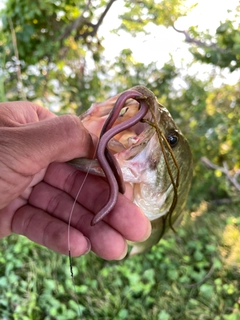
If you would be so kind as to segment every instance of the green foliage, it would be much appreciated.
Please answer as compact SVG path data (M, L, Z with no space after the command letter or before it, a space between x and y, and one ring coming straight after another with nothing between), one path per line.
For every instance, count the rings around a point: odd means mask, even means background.
M169 63L164 64L162 68L158 70L157 64L153 62L145 66L144 63L136 62L133 58L132 51L128 49L124 49L121 53L110 66L113 76L106 79L106 82L112 83L111 86L109 85L113 92L117 93L128 89L136 85L146 85L146 79L148 83L147 87L160 99L161 103L165 104L172 89L172 83L174 79L177 75L178 71L175 67L172 61L167 62Z
M17 41L18 42L19 58L26 64L37 64L41 60L45 60L53 62L58 61L61 56L66 54L64 58L68 58L66 53L63 52L66 44L72 49L71 54L78 49L75 43L74 36L75 33L85 33L84 28L86 28L86 23L91 21L93 7L88 12L88 18L83 17L85 21L79 25L77 30L69 30L69 33L64 36L67 33L66 26L74 22L84 11L86 5L84 1L69 0L63 1L52 1L50 0L41 2L37 1L32 2L27 0L19 2L15 0L8 0L6 6L6 7L3 11L3 16L2 20L3 24L3 32L9 31L10 18L14 24ZM11 41L7 42L8 47L4 49L9 52L9 56L14 54L13 47ZM98 4L96 8L97 9L100 4Z
M1 12L2 22L2 28L0 56L5 57L6 63L2 65L2 71L5 75L4 82L7 100L21 99L25 96L29 100L41 99L43 103L49 105L54 99L64 111L77 110L77 114L85 109L96 99L106 98L106 93L109 87L108 83L102 84L101 75L108 73L107 62L102 55L103 49L97 32L104 18L114 1L98 1L90 2L73 0L33 2L25 0L20 3L16 0L7 0L5 9ZM126 14L122 21L127 21L128 17L142 16L146 23L137 23L142 31L145 25L150 20L157 24L163 24L166 19L175 20L183 13L182 1L178 0L156 2L150 1L138 4L131 1L125 1ZM91 58L94 66L89 73L86 61ZM136 30L136 24L133 20L128 27L132 30ZM129 60L126 66L129 73ZM21 69L21 77L19 73L19 65ZM173 12L169 16L169 10ZM25 88L19 91L19 87Z
M240 26L239 22L240 16L240 6L239 6L235 21L226 20L225 22L221 23L219 27L217 28L215 36L211 37L209 34L197 32L196 28L191 28L191 34L194 38L199 39L203 39L201 47L197 46L191 48L192 53L196 59L205 63L210 63L214 65L218 66L222 68L229 68L230 72L237 70L240 66Z
M125 13L121 16L122 22L121 28L129 32L133 35L135 35L140 32L146 32L145 27L150 23L158 25L172 26L177 19L182 16L186 15L187 11L192 8L186 8L185 1L179 0L161 1L147 0L145 1L127 1L126 7L127 9Z
M130 258L120 262L110 262L104 261L91 254L73 260L74 285L70 277L68 258L53 253L28 241L24 238L13 236L2 240L0 281L0 312L2 317L6 319L85 319L114 319L118 320L127 319L149 319L158 320L177 319L181 320L192 319L232 319L240 315L239 295L240 291L239 269L240 263L240 253L234 253L235 243L228 242L234 235L233 228L240 223L237 205L231 205L231 220L226 212L229 208L225 206L220 207L208 206L203 202L196 211L186 216L183 225L178 230L177 234L170 234L147 254Z

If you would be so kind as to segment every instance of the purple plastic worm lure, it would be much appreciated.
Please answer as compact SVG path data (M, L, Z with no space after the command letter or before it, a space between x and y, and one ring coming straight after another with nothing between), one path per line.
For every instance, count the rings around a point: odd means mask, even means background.
M125 185L123 179L121 170L115 158L108 149L107 145L110 139L111 139L117 134L124 130L128 129L140 121L145 116L148 111L148 105L145 98L139 91L130 90L121 94L115 104L109 116L105 122L100 135L99 142L97 150L97 158L101 167L105 174L109 187L110 192L108 200L106 204L96 215L93 219L91 224L94 225L101 220L112 210L115 205L117 200L118 192L125 193ZM121 110L124 107L125 103L128 99L133 99L138 101L140 105L140 109L134 116L127 120L122 123L112 127L114 123L118 117Z

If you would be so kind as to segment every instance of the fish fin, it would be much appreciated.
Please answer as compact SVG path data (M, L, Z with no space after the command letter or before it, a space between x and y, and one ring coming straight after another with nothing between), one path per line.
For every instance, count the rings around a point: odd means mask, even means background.
M69 164L81 171L90 173L91 174L101 176L105 176L103 171L97 159L78 158L68 161L68 165Z
M159 242L163 235L163 221L162 217L158 218L158 219L151 221L152 228L152 232L149 238L146 240L142 242L129 242L129 244L133 246L129 254L129 256L134 256L132 255L143 253L150 250L151 248Z
M142 242L137 242L133 243L129 242L129 244L133 246L128 256L132 256L136 254L140 254L148 251L161 240L164 235L170 228L168 223L167 223L164 228L164 222L163 217L158 218L158 219L151 221L152 228L152 232L150 236L146 241ZM181 223L182 219L182 214L180 217L176 216L173 222L173 226L175 227L179 225Z

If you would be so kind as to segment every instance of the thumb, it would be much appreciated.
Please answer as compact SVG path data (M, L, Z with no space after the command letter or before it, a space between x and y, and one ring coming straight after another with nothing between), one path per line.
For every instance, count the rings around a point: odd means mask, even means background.
M47 167L52 162L65 162L77 157L92 157L94 150L94 146L91 136L87 130L86 130L78 117L70 115L63 115L65 116L56 117L38 122L21 125L17 127L5 128L7 127L2 128L3 133L0 137L0 143L3 138L3 140L1 153L8 149L5 153L7 163L12 166L17 163L17 170L23 174L32 175L38 172L43 168Z

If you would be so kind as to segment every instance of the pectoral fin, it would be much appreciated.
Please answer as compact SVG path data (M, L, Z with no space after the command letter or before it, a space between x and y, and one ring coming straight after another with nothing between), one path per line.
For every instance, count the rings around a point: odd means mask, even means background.
M102 169L97 159L78 158L77 158L70 161L68 161L68 163L76 168L81 171L90 173L91 174L100 176L104 176L103 170Z

